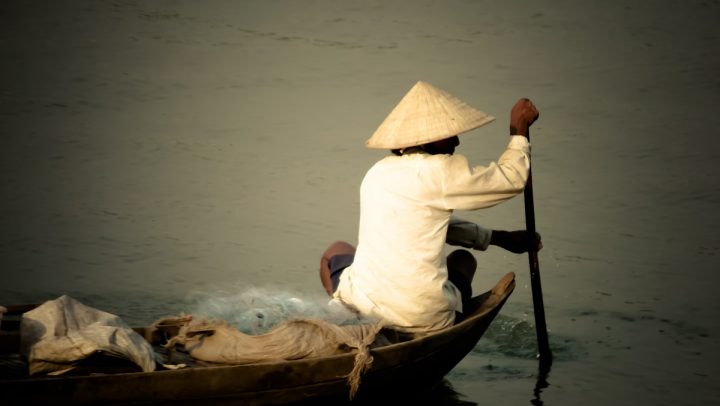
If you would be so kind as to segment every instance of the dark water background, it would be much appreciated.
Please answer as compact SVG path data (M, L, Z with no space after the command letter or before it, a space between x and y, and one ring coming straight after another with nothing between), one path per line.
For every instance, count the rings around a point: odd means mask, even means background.
M195 306L197 301L251 288L272 289L315 300L324 295L316 277L319 255L333 239L357 240L358 182L382 152L366 150L362 144L415 81L423 79L498 117L494 124L462 137L459 151L476 163L488 163L503 151L509 108L518 97L531 97L541 109L541 119L533 128L533 167L537 223L546 248L539 254L548 323L556 360L545 388L537 399L531 296L526 258L493 250L478 255L480 270L473 285L477 292L490 286L506 271L516 271L519 285L494 327L430 399L439 403L461 401L481 404L616 405L720 405L720 302L717 297L720 262L717 112L720 105L720 1L701 1L331 1L12 1L0 2L0 303L38 301L67 293L136 324ZM490 227L509 229L524 227L521 198L495 208L461 215Z

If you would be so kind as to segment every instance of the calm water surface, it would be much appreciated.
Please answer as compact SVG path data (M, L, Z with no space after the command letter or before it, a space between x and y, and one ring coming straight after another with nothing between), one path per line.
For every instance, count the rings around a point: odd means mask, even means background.
M720 101L720 3L716 0L675 2L491 1L207 1L3 2L0 6L0 189L0 303L44 300L66 292L92 305L122 315L131 324L146 323L160 316L195 308L198 302L256 288L317 301L324 296L316 275L320 252L336 238L356 242L359 184L365 171L385 153L365 149L362 144L406 91L421 78L498 117L497 123L463 136L458 151L480 165L496 158L505 146L508 111L518 97L531 96L542 112L533 131L533 167L537 224L546 247L540 254L547 319L556 359L544 389L538 395L532 306L526 258L495 250L477 254L480 266L474 290L487 289L507 271L516 271L518 287L492 329L429 399L440 403L587 405L720 405L720 306L714 287L720 282L719 185L716 179L720 150L714 118ZM521 198L495 208L460 215L493 228L512 229L525 225Z

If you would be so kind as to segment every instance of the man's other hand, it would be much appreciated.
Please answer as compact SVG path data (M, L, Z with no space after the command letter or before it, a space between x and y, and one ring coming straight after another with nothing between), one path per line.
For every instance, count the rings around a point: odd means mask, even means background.
M530 234L525 230L508 231L498 230L493 230L492 232L490 244L495 245L517 254L527 252L534 243L535 251L539 251L543 248L540 233L536 233L535 238L531 238Z

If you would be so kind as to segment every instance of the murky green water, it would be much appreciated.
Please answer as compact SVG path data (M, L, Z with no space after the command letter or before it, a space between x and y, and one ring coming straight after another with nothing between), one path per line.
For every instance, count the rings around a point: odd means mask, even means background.
M537 222L545 247L540 256L548 326L556 359L544 389L538 395L531 296L526 258L493 250L477 255L481 267L473 287L480 292L509 270L517 273L518 287L496 323L476 349L448 377L449 386L438 388L440 402L459 400L480 404L697 405L719 404L720 306L714 291L718 281L720 188L716 178L720 148L713 120L720 103L718 1L597 2L371 1L280 1L117 1L109 2L3 2L0 6L0 188L0 303L37 301L66 293L139 324L192 307L198 297L259 287L315 298L324 296L316 275L320 252L334 239L357 240L358 185L364 173L384 153L364 149L363 142L417 79L425 80L498 117L497 123L462 137L459 150L473 162L488 163L503 150L509 107L521 96L532 97L542 112L533 132L533 168ZM521 198L498 207L461 215L490 227L510 229L524 227Z

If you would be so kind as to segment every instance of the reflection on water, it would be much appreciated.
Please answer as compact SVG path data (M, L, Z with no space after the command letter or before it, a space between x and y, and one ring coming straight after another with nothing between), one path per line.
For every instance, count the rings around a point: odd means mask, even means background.
M462 398L466 397L456 391L452 384L447 380L443 380L426 391L419 390L415 393L409 393L397 398L399 402L398 405L405 404L419 404L453 406L471 406L479 404Z
M530 403L536 406L540 406L544 404L541 398L542 391L550 386L548 379L551 370L550 365L542 366L542 364L539 368L537 379L535 386L533 390L533 396Z
M383 394L379 397L371 400L362 400L350 402L343 399L337 399L327 402L308 401L307 405L352 405L375 406L379 404L384 405L415 405L460 406L474 406L479 404L465 399L465 396L455 390L451 382L445 379L440 382L428 388L418 387L410 392L393 392L389 391Z

